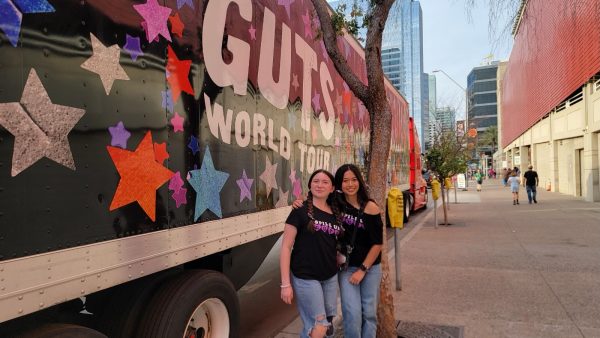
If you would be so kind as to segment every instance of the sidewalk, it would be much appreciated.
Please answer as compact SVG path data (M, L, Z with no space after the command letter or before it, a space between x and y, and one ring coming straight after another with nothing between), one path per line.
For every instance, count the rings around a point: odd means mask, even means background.
M600 204L586 202L563 194L538 191L538 204L528 204L524 188L521 192L520 205L513 206L510 191L500 185L500 180L486 180L481 193L472 190L458 192L458 204L454 204L454 193L450 194L449 226L433 227L433 210L414 228L402 247L402 291L394 292L395 316L400 322L399 329L404 337L459 337L600 337ZM301 324L297 319L282 331L276 338L297 337ZM441 207L438 211L438 221L443 221Z

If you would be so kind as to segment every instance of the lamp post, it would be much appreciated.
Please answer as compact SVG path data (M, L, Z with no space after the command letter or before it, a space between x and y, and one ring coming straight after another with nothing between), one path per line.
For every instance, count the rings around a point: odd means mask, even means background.
M461 85L453 78L443 70L441 69L437 69L432 71L432 73L442 73L464 92L465 106L465 132L467 135L467 140L468 140L469 127L468 106L468 94L467 89L466 89ZM469 186L468 185L468 176L466 172L465 174L465 187ZM468 146L468 142L467 141L467 146Z

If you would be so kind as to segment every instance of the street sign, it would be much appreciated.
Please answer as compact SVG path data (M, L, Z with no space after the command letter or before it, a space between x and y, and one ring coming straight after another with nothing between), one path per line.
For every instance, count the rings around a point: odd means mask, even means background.
M465 175L462 173L457 175L457 188L460 189L466 189L466 182Z

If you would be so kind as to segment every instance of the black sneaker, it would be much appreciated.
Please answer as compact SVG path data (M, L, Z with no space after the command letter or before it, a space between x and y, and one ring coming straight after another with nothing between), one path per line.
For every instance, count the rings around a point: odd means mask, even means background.
M536 204L537 204L537 200L535 199L532 201Z

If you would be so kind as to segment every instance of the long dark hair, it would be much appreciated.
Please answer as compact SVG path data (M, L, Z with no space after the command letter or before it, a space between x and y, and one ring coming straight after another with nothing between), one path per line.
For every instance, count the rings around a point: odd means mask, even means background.
M310 232L314 232L314 225L313 202L313 196L311 190L310 191L312 180L317 174L322 173L328 176L334 185L334 176L328 171L324 169L316 169L311 175L308 182L308 189L307 206L309 221L307 227ZM327 203L331 208L337 222L337 225L340 226L342 222L342 215L339 209L339 205L333 195L336 194L335 189L334 192L330 193L327 199Z
M359 188L357 192L357 196L360 207L363 208L371 199L367 190L367 186L361 173L359 169L356 165L352 164L344 164L337 169L334 180L335 189L341 192L344 175L347 171L351 171L356 177L359 183ZM341 193L341 198L344 204L348 204L343 193Z

